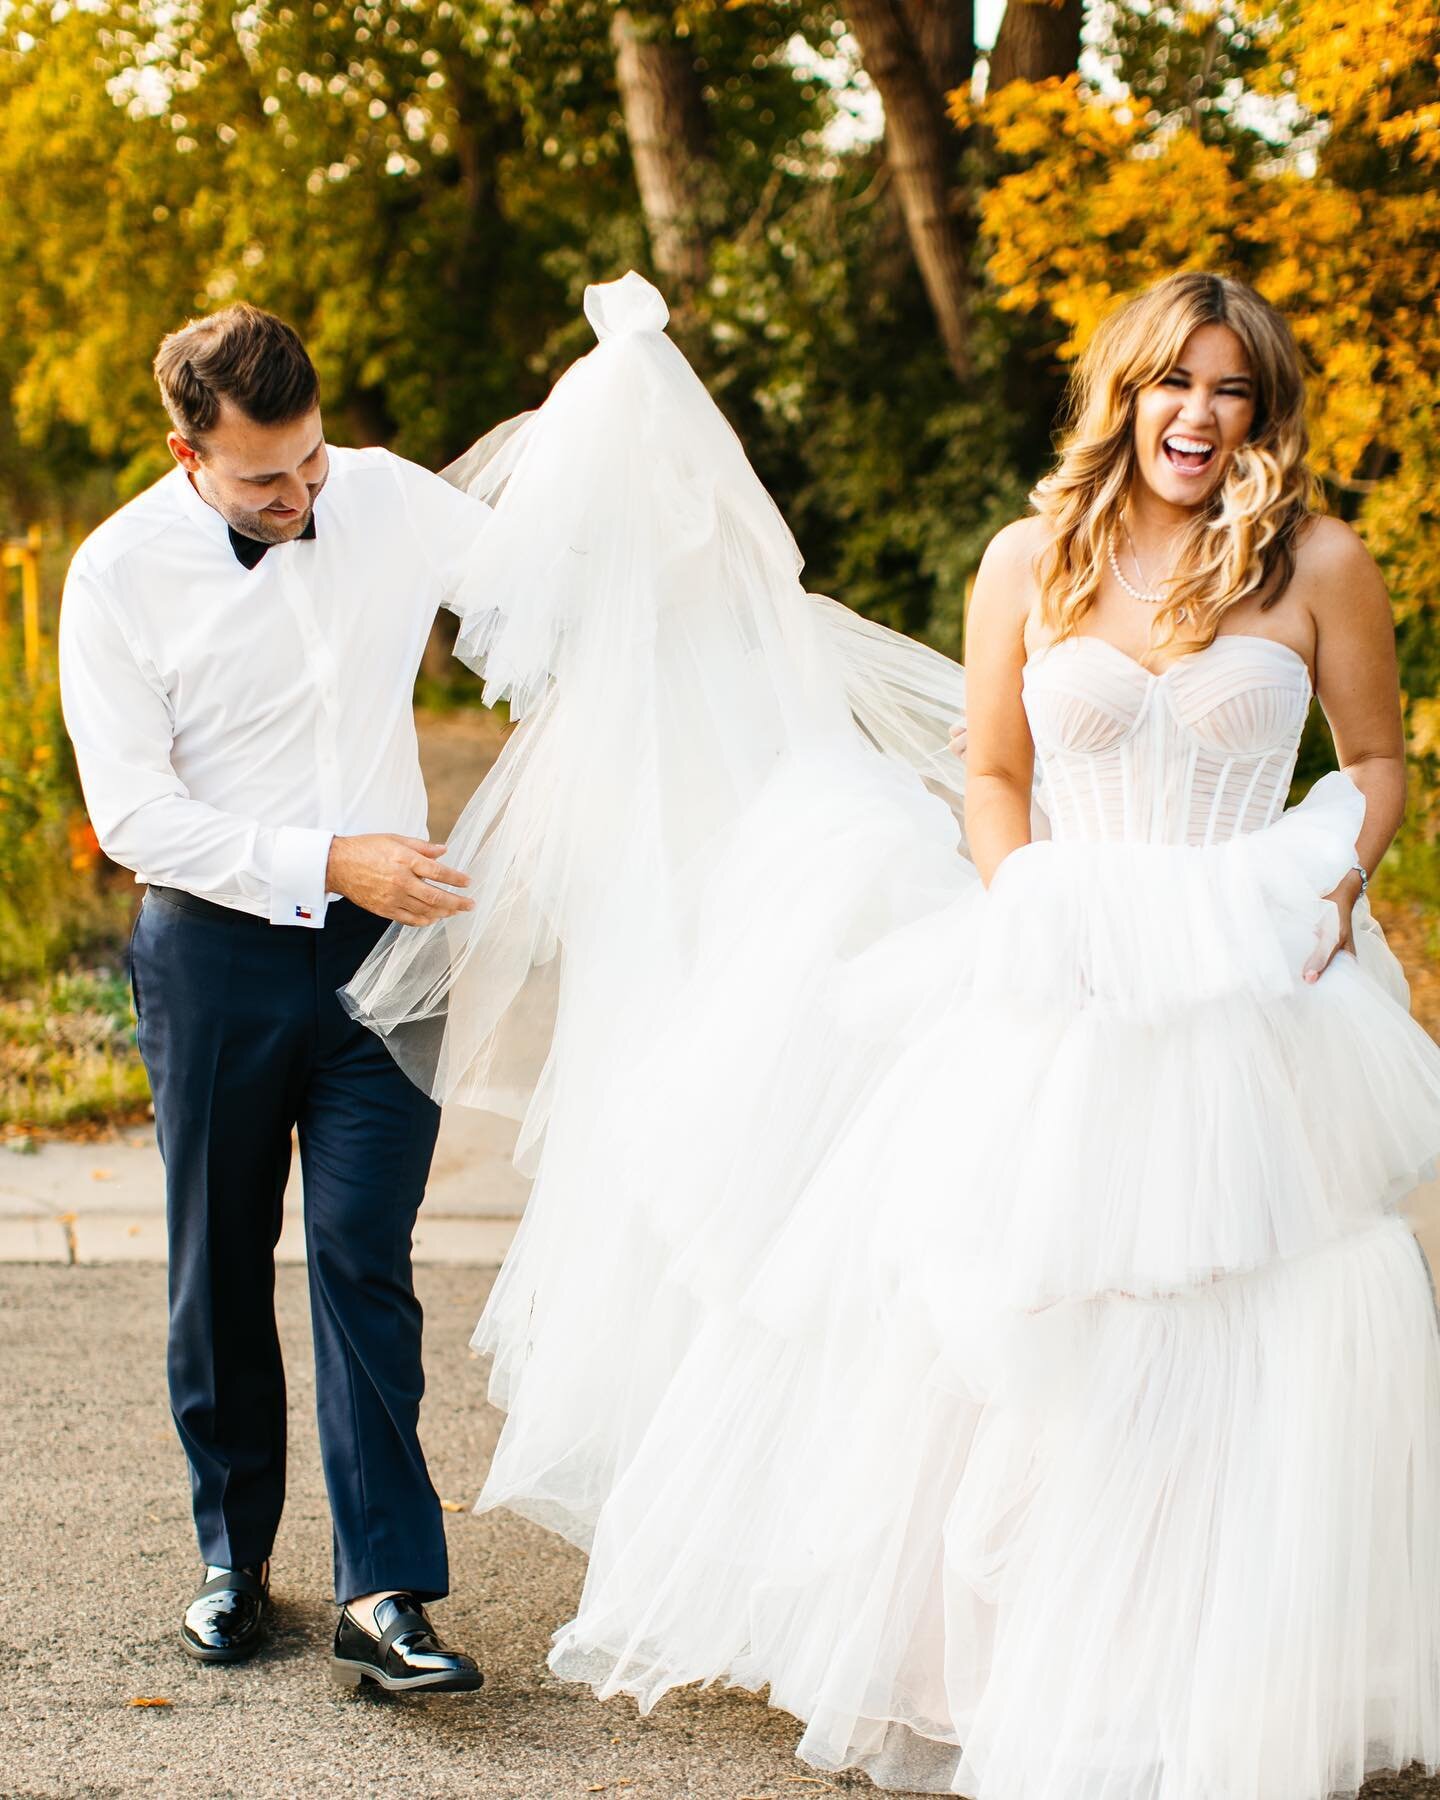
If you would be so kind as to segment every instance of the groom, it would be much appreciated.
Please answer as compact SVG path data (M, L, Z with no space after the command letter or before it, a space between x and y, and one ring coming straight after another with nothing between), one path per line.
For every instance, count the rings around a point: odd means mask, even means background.
M261 1642L285 1478L285 1384L273 1307L274 1261L294 1129L301 1154L321 1452L332 1511L338 1621L333 1670L342 1684L469 1691L482 1683L476 1663L437 1638L424 1606L448 1592L442 1511L418 1442L422 1317L412 1286L411 1233L429 1170L440 1112L335 997L392 920L415 926L468 908L465 876L441 864L442 845L429 842L411 701L414 680L437 607L456 601L489 510L439 478L380 449L332 449L323 437L316 372L296 332L271 314L237 303L165 338L154 362L176 467L100 526L80 547L67 576L59 635L62 700L90 816L102 848L147 887L130 946L139 1046L151 1083L167 1188L170 1308L168 1367L173 1416L188 1459L204 1574L180 1626L184 1649L205 1662L239 1661Z

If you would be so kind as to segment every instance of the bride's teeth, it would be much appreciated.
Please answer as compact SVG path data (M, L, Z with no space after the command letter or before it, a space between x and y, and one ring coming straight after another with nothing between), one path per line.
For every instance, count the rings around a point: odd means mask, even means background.
M1162 439L1162 449L1173 467L1194 472L1207 467L1214 451L1214 445L1203 440L1193 440L1178 436Z

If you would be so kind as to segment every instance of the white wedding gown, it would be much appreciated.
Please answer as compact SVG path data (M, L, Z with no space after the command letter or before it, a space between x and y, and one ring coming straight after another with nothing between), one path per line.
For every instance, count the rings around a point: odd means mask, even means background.
M790 538L691 370L663 335L664 303L634 275L586 297L603 342L515 432L481 446L454 474L497 501L464 646L525 719L449 841L473 877L476 912L420 933L392 929L345 995L432 1093L521 1111L534 1196L477 1332L508 1418L480 1504L513 1506L591 1550L582 1601L551 1652L555 1671L650 1706L675 1684L721 1680L760 1690L806 1723L798 1753L820 1770L860 1765L881 1785L1002 1800L1328 1800L1384 1766L1440 1766L1440 1347L1432 1286L1403 1205L1440 1145L1440 1052L1409 1017L1399 970L1362 904L1356 943L1310 985L1300 970L1335 941L1332 890L1351 861L1365 801L1342 773L1282 811L1311 690L1303 660L1273 640L1232 633L1155 675L1096 637L1067 639L1026 664L1023 696L1038 750L1037 835L982 887L957 824L964 765L944 748L964 687L954 665L800 590Z

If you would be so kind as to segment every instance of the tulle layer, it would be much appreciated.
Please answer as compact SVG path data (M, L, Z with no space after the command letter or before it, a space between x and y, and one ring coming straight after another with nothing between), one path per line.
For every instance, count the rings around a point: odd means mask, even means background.
M1258 999L1288 995L1310 958L1321 961L1335 943L1339 915L1326 896L1351 864L1364 814L1364 797L1345 774L1325 776L1302 801L1267 827L1212 845L1135 841L1048 840L1026 844L1005 858L994 878L977 992L1050 1012L1085 1009L1141 1024L1169 1025L1183 1011L1236 996Z
M803 1337L840 1309L863 1321L899 1301L957 1387L981 1396L1017 1368L996 1353L1039 1308L1105 1294L1164 1296L1307 1252L1374 1223L1405 1201L1440 1146L1440 1055L1392 994L1383 939L1361 930L1361 961L1342 951L1314 984L1300 972L1333 944L1334 907L1323 898L1353 854L1355 789L1338 777L1274 827L1240 844L1195 851L1159 846L1039 844L1011 859L988 891L955 853L949 812L869 759L801 758L777 773L715 867L690 973L665 1028L554 1117L533 1199L474 1341L494 1358L492 1396L511 1413L486 1488L486 1503L512 1505L585 1545L614 1473L643 1434L672 1367L712 1309L740 1304L782 1336Z
M1333 947L1332 888L1354 852L1355 790L1338 778L1272 828L1232 847L1035 844L984 890L951 849L944 809L825 756L780 769L717 865L690 976L670 1032L551 1129L536 1195L475 1342L496 1354L496 1398L512 1410L481 1504L513 1506L591 1548L591 1571L577 1619L557 1636L556 1672L653 1705L669 1686L719 1679L756 1689L807 1723L799 1753L821 1769L861 1766L883 1785L1001 1800L1323 1800L1387 1765L1440 1762L1440 1566L1426 1521L1440 1508L1440 1349L1428 1276L1407 1222L1387 1216L1440 1148L1440 1055L1400 1005L1384 941L1369 928L1311 984L1302 970Z
M721 1680L756 1689L808 1722L799 1754L823 1770L860 1765L884 1785L1002 1800L1311 1800L1355 1792L1370 1770L1440 1760L1440 1546L1430 1525L1440 1504L1440 1399L1434 1309L1423 1263L1404 1223L1390 1221L1293 1260L1159 1302L1108 1298L1060 1309L1044 1370L1023 1393L981 1404L958 1392L902 1309L795 1338L760 1329L745 1311L711 1315L604 1508L579 1615L556 1635L552 1668L651 1706L673 1684Z
M872 1266L900 1284L920 1270L937 1328L956 1311L1036 1307L1110 1291L1159 1295L1308 1251L1373 1221L1412 1191L1440 1145L1440 1056L1388 987L1383 940L1361 934L1365 965L1341 951L1315 983L1301 978L1334 950L1337 914L1326 895L1352 859L1359 796L1345 777L1330 777L1272 827L1217 847L1043 842L1008 857L981 905L963 922L975 959L942 1017L903 1053L801 1203L776 1253L785 1260L777 1284L795 1294L825 1219L831 1238L853 1194Z
M822 1769L859 1765L883 1783L997 1800L1327 1800L1387 1764L1440 1764L1440 1352L1431 1284L1399 1205L1440 1145L1440 1054L1405 1014L1403 980L1362 906L1356 947L1306 983L1336 940L1330 892L1351 860L1364 803L1341 775L1267 829L1211 846L1036 841L1008 858L987 890L961 852L963 765L946 746L965 704L961 670L799 588L795 546L703 389L670 343L653 289L634 277L591 296L602 341L531 418L476 447L455 478L500 503L477 557L462 647L524 720L452 835L448 859L470 872L475 911L424 931L391 930L342 996L429 1093L522 1112L532 1199L474 1340L494 1357L492 1395L510 1413L483 1493L593 1549L578 1617L557 1636L555 1669L650 1704L677 1683L742 1682L807 1721L800 1753Z

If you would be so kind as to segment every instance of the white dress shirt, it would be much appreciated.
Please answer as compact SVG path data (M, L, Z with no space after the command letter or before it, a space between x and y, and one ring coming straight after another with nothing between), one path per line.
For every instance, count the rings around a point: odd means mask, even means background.
M252 570L236 557L223 516L205 502L179 466L123 507L85 540L69 567L59 627L61 697L89 814L102 850L144 882L172 886L282 925L319 928L330 898L324 881L331 836L383 832L425 838L428 813L413 719L413 686L436 609L451 602L491 510L439 477L382 449L330 448L330 475L315 504L315 538L271 546Z

